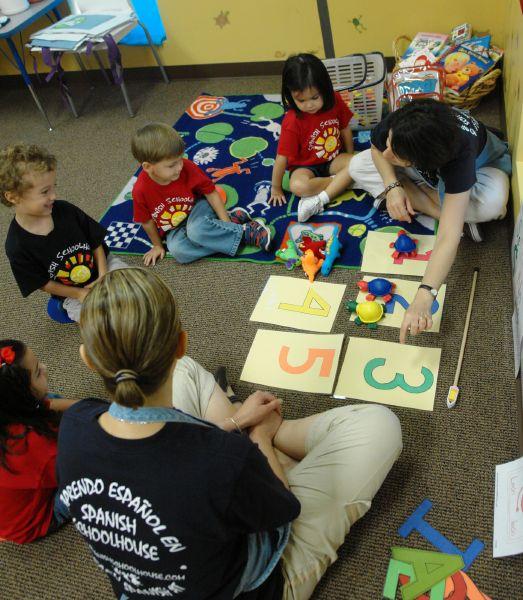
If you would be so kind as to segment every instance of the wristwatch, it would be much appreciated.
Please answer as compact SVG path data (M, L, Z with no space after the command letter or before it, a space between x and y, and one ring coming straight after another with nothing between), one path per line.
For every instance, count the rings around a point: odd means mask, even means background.
M436 298L438 294L438 290L436 288L432 288L430 285L424 284L423 283L419 285L419 289L424 289L428 291L434 298Z

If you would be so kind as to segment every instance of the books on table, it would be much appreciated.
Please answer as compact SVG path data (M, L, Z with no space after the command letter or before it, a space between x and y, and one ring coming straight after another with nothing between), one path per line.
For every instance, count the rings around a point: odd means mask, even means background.
M103 36L113 31L118 30L134 22L134 16L131 12L118 14L87 14L70 15L46 28L33 33L30 37L30 47L45 47L60 50L77 50L88 42L103 42Z

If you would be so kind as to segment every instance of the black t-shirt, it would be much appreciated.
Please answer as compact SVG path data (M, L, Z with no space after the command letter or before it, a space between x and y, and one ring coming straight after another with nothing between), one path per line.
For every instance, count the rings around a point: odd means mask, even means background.
M70 286L84 287L99 277L92 252L103 243L107 230L77 207L65 201L55 201L52 210L54 228L48 235L37 235L24 230L14 218L10 225L5 244L5 248L13 273L21 292L24 297L39 289L51 280Z
M137 440L116 438L106 433L98 423L98 416L108 409L108 403L95 399L87 399L76 404L64 413L59 432L57 468L60 498L69 508L75 526L87 541L97 564L109 575L117 598L172 597L195 600L216 599L231 600L247 561L247 533L272 530L295 519L300 511L300 503L273 473L265 457L247 437L211 427L182 423L168 423L155 435ZM280 600L284 581L278 565L264 585L250 593L238 596L243 600Z
M461 193L469 190L476 181L475 161L485 146L487 134L485 126L469 115L460 110L454 109L458 125L457 131L459 138L457 146L458 150L455 157L450 157L449 161L437 171L423 171L418 169L420 173L430 185L437 186L438 178L442 179L445 185L445 192L451 194ZM371 143L382 152L386 149L386 141L389 134L391 113L375 126L371 134Z

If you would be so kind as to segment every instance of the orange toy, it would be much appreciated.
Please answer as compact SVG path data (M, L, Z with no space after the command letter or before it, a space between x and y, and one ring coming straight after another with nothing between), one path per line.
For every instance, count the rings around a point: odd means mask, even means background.
M315 256L313 251L309 249L305 251L305 252L301 258L301 264L306 275L307 275L310 282L314 282L315 274L320 270L323 263L325 259L319 259Z

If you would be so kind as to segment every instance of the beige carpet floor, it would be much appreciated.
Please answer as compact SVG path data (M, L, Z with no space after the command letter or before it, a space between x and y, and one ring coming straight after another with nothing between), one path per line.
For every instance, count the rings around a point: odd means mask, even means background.
M511 277L508 248L510 233L507 220L487 226L487 241L479 245L463 240L456 263L450 275L441 334L424 334L415 343L443 348L434 413L394 408L403 426L404 451L365 518L354 526L339 552L339 557L315 592L315 599L379 600L392 545L404 545L425 549L432 548L415 533L405 543L396 533L399 526L425 497L435 503L428 520L462 549L477 537L487 545L468 572L478 586L494 600L521 600L523 596L523 556L498 560L492 559L492 535L495 465L518 457L518 443L511 329ZM221 94L278 92L278 77L175 81L168 86L153 78L129 83L130 95L138 111L135 119L129 119L119 89L106 87L98 77L93 92L77 82L71 87L83 111L77 120L64 110L55 86L44 88L41 95L56 129L48 132L29 95L23 89L4 89L0 95L0 144L22 141L45 145L58 156L59 196L76 203L98 219L136 167L128 146L133 130L153 119L173 123L199 91ZM227 364L239 394L248 395L255 386L237 381L258 325L248 319L269 274L286 274L282 267L202 261L185 267L165 259L156 270L170 284L183 308L183 322L189 333L189 354L212 370L220 363ZM112 597L106 578L95 566L81 537L69 526L49 538L24 547L0 543L0 599L87 600ZM100 382L80 364L78 356L79 337L76 325L60 326L46 317L46 297L40 292L23 301L13 280L6 257L0 251L1 337L16 336L26 341L48 365L52 389L74 398L104 394ZM481 269L465 360L460 380L461 396L457 409L450 411L445 407L445 397L455 371L473 266ZM299 417L339 405L331 398L281 390L286 418ZM332 331L349 335L372 336L395 342L398 330L384 327L377 333L356 329L342 309ZM348 290L355 290L358 272L337 269L329 281L348 284ZM499 100L488 101L480 113L488 123L499 126ZM2 239L12 216L8 208L0 206ZM139 265L139 258L129 258L130 264Z

